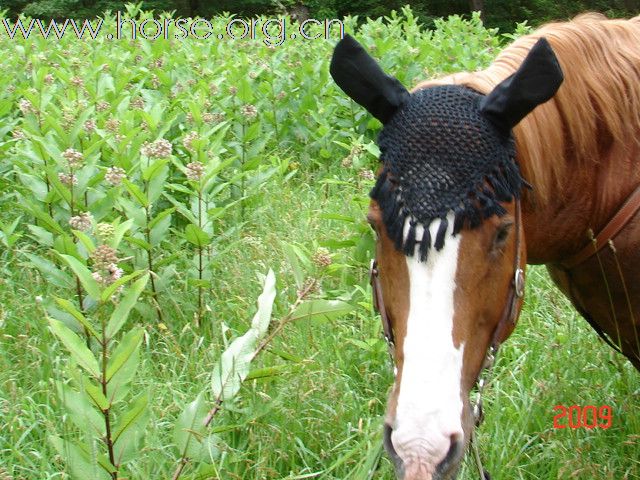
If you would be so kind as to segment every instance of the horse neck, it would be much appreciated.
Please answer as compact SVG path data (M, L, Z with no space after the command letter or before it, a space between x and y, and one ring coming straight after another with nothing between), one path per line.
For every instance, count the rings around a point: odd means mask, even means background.
M640 147L635 142L633 145L615 146L600 158L576 167L570 165L558 179L556 192L547 199L536 198L535 188L523 195L523 220L527 249L528 263L535 264L558 263L574 254L585 246L589 240L589 229L597 234L615 214L625 200L640 183ZM526 159L520 159L521 167L526 174ZM553 161L553 156L549 155L549 161Z

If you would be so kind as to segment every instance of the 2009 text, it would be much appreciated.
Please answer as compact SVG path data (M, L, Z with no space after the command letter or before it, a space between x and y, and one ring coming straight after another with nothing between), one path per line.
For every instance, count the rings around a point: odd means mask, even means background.
M582 406L574 405L568 407L563 405L556 405L552 410L560 412L553 417L553 429L564 429L568 427L572 429L583 428L591 429L598 428L607 429L612 426L613 417L612 408L606 404L599 407L591 405ZM566 422L561 421L566 418ZM599 422L604 420L604 424Z

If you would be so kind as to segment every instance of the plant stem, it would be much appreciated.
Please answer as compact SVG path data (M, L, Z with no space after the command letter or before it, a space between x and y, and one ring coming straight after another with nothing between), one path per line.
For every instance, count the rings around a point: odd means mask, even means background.
M172 480L178 480L184 468L189 461L189 457L183 457L180 462L180 463L173 476L172 475Z
M74 173L72 168L70 166L69 170L69 174L71 181L69 186L70 196L69 209L70 207L70 217L73 217L75 213L74 198L73 177ZM84 313L83 302L83 296L81 283L79 277L74 274L76 282L76 292L78 297L79 309L80 312ZM86 340L86 344L89 349L90 347L90 334L87 328L83 327L84 332ZM77 243L78 240L77 237L73 236L73 243Z
M45 155L43 151L40 143L37 143L44 165L44 176L46 187L47 194L49 194L51 188L48 176L48 166ZM39 101L38 110L36 114L38 122L38 127L40 135L44 138L44 133L42 130L42 124L41 111L43 100L43 91L41 88L40 93L40 97ZM49 216L53 217L52 205L49 201L47 204Z
M299 293L286 316L281 319L278 324L261 343L256 350L251 358L250 362L254 360L282 330L292 319L295 311L308 295L317 285L317 280L314 280ZM205 427L208 427L217 413L223 408L222 392L215 400L213 406L209 412L203 423ZM183 455L171 480L178 480L185 466L191 460Z
M271 82L271 91L272 97L271 101L272 109L274 120L274 126L276 141L277 141L279 136L278 133L277 108L276 110L277 98L275 94L274 83L275 82Z
M51 188L51 187L48 175L48 165L45 154L42 149L42 146L38 143L37 146L44 164L44 177L46 188L47 196L48 198ZM51 202L46 203L49 215L53 218L53 212ZM43 131L40 131L41 136Z
M246 123L243 118L242 125L242 144L241 167L241 190L240 209L240 213L241 221L244 221L244 211L245 181L245 175L244 168L246 157L246 144L245 140L246 134Z
M287 315L280 320L276 326L260 344L255 351L249 362L251 362L261 353L292 319L295 311L304 300L310 292L314 290L317 284L317 279L308 284L301 292L299 292L295 302L291 306ZM222 404L222 400L220 397L215 400L214 406L210 411L204 423L207 427L211 421L221 408Z
M108 408L103 411L105 422L105 433L106 431L105 441L108 450L109 460L114 468L116 470L110 474L113 480L118 480L118 468L115 462L114 445L111 434L110 408ZM106 327L106 323L103 317L102 322L102 337L101 341L102 353L102 375L101 382L102 392L106 399L108 398L107 389L107 358L108 342L105 335Z
M157 319L159 323L163 323L163 317L159 302L159 300L155 282L153 260L150 234L151 232L149 225L151 221L151 205L148 200L148 194L149 182L144 180L144 193L147 198L148 205L144 207L145 213L145 239L150 249L146 249L147 255L147 265L150 275L150 280L152 293L152 297L156 311ZM151 160L147 157L147 169Z
M203 288L202 284L203 274L203 249L201 245L198 249L198 300L197 327L201 328L203 309ZM201 184L198 187L198 226L202 231L202 199Z
M155 305L158 322L163 322L163 318L161 310L159 303L155 282L153 266L153 261L151 247L145 251L147 251L147 255L148 267L150 274L150 280L151 284L152 296ZM151 245L150 232L149 224L151 219L150 218L150 208L148 205L145 209L146 220L145 231L145 238L148 244Z
M83 303L83 295L81 283L79 277L75 275L76 283L76 291L78 298L79 307L79 311L84 314ZM83 326L83 328L86 340L86 345L90 350L90 334L87 328Z

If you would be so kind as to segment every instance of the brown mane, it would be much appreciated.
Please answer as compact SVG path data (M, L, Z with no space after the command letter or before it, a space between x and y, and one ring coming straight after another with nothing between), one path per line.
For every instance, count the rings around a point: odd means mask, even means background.
M598 14L583 14L568 22L547 24L529 35L521 37L506 48L486 70L472 73L458 73L439 79L422 82L416 88L447 83L462 84L486 94L497 84L515 71L537 39L545 36L555 51L565 75L564 83L552 100L537 108L514 129L519 160L524 177L535 186L536 200L544 202L557 192L562 180L576 169L595 164L615 147L640 144L640 16L627 20L609 20ZM615 183L613 172L605 169L604 196ZM637 163L626 167L638 168ZM617 171L618 175L624 175L625 171Z

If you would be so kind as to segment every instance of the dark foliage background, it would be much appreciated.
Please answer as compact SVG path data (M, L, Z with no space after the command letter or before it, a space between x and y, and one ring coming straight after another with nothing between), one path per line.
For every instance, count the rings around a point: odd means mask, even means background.
M410 5L414 13L429 27L434 18L456 14L467 14L471 11L481 9L486 26L498 27L503 31L512 30L516 22L528 21L532 26L551 20L565 20L583 11L597 11L611 17L630 17L640 13L640 0L568 0L561 2L554 0L495 0L491 1L477 0L355 0L348 2L340 0L218 0L214 2L202 0L146 0L141 2L144 10L175 11L177 16L196 16L209 17L222 12L229 12L242 16L288 12L312 18L339 17L350 15L373 17L384 16L406 4ZM8 17L14 17L20 13L41 18L89 18L100 14L106 10L123 10L125 1L111 0L0 0L0 9L7 10Z

